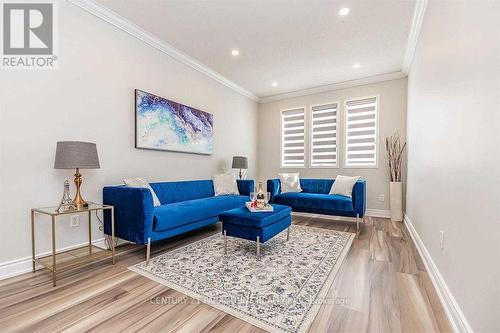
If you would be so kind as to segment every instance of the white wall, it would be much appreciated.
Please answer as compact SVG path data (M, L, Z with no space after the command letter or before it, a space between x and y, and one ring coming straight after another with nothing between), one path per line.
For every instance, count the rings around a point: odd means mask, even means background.
M409 146L407 204L407 214L438 268L473 330L477 332L500 332L500 293L499 289L500 273L500 175L500 31L499 27L500 1L431 1L428 6L422 30L408 81L408 140ZM445 249L440 249L440 229L445 232Z
M335 178L337 174L357 176L362 176L367 182L367 207L370 209L389 210L389 181L385 157L385 151L383 140L398 130L403 139L406 134L406 78L377 83L299 97L259 104L259 139L258 143L259 155L259 179L264 181L271 178L276 178L279 172L299 172L302 178ZM341 158L339 168L322 169L314 168L280 168L280 110L305 106L308 113L312 105L333 102L339 102L339 113L343 113L343 104L346 99L368 96L379 95L379 125L378 168L364 169L342 168L342 153L338 151ZM343 125L340 126L339 141L343 143ZM379 201L379 194L385 195L385 201Z
M173 59L66 1L60 1L59 6L59 69L40 71L4 71L0 72L1 148L1 184L0 263L31 255L30 220L30 207L58 204L62 193L64 179L72 179L73 171L53 170L56 141L63 140L91 141L97 143L102 169L82 171L84 178L83 193L86 200L101 201L103 185L120 183L123 177L142 176L152 181L194 179L210 179L224 162L230 167L232 154L248 155L250 164L249 177L253 177L256 169L256 134L257 104ZM210 156L134 149L134 88L139 88L214 114L214 153ZM69 227L68 220L58 225L58 248L84 242L87 238L85 223L78 229ZM50 242L50 230L48 220L44 219L39 228L39 251L48 251ZM94 234L96 239L103 237L96 227Z

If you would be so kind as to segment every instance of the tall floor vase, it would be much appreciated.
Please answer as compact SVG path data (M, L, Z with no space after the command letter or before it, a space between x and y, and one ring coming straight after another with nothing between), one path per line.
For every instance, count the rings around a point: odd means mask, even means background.
M390 213L392 221L403 221L402 199L403 201L402 194L402 182L390 182Z

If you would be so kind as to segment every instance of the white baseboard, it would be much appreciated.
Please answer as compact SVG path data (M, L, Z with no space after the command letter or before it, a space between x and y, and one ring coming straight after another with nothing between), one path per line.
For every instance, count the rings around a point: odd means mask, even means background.
M355 219L356 218L349 217L337 216L320 214L301 212L294 212L292 211L291 215L294 216L299 216L310 217L323 220L340 221L354 221Z
M416 246L425 266L433 285L437 292L439 298L454 331L455 332L473 332L473 331L447 285L433 260L413 225L409 217L405 214L404 218L404 222Z
M366 211L366 215L369 216L373 217L390 218L390 212L389 210L377 209L367 209Z
M366 209L365 215L373 217L390 218L390 211L388 210L376 209ZM323 218L331 219L336 220L341 220L346 219L346 217L338 216L333 216L325 215L310 213L292 212L292 215L303 216L320 216Z
M25 273L32 271L32 256L17 259L2 263L0 263L0 280L6 279L12 277ZM92 241L93 245L102 248L107 248L103 238ZM57 249L57 251L65 251L80 247L89 244L86 242L84 243L75 245L63 248ZM50 255L51 251L43 253L38 253L37 256L41 256Z
M30 272L32 269L31 257L26 257L0 263L0 280L12 277L25 273ZM390 217L390 210L370 209L366 209L366 215L368 216L388 218ZM105 248L104 238L93 241L93 244L101 248ZM86 243L63 248L57 250L62 251L68 250L82 246L86 245ZM37 254L38 256L49 255L50 252L43 253ZM118 244L122 243L120 239ZM292 213L298 215L300 213ZM337 218L337 219L341 220L341 217ZM312 215L310 214L305 214L306 215Z

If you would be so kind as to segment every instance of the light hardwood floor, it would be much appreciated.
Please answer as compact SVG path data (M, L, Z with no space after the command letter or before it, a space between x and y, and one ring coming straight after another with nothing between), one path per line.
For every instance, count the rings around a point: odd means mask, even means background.
M142 246L126 245L119 248L116 266L111 266L109 259L81 268L67 271L60 274L57 287L52 287L52 281L47 269L0 281L0 332L20 331L25 332L81 332L85 331L104 332L245 332L261 332L262 330L234 317L195 300L128 270L128 266L144 260L145 251ZM451 328L428 275L408 232L402 223L395 223L385 219L367 217L361 231L329 291L329 296L337 298L340 302L323 305L311 326L309 332L451 332ZM213 226L153 247L153 256L174 248L220 231L220 224ZM353 231L353 224L312 216L293 216L294 224L349 231Z

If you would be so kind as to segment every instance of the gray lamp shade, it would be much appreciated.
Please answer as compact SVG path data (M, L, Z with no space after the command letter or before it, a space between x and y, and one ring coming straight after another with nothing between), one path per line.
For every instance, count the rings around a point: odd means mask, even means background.
M232 168L235 169L248 169L248 159L247 157L239 156L234 156L232 162Z
M78 168L85 169L96 169L100 168L99 160L96 145L95 143L72 141L62 141L57 143L54 169L74 169Z

